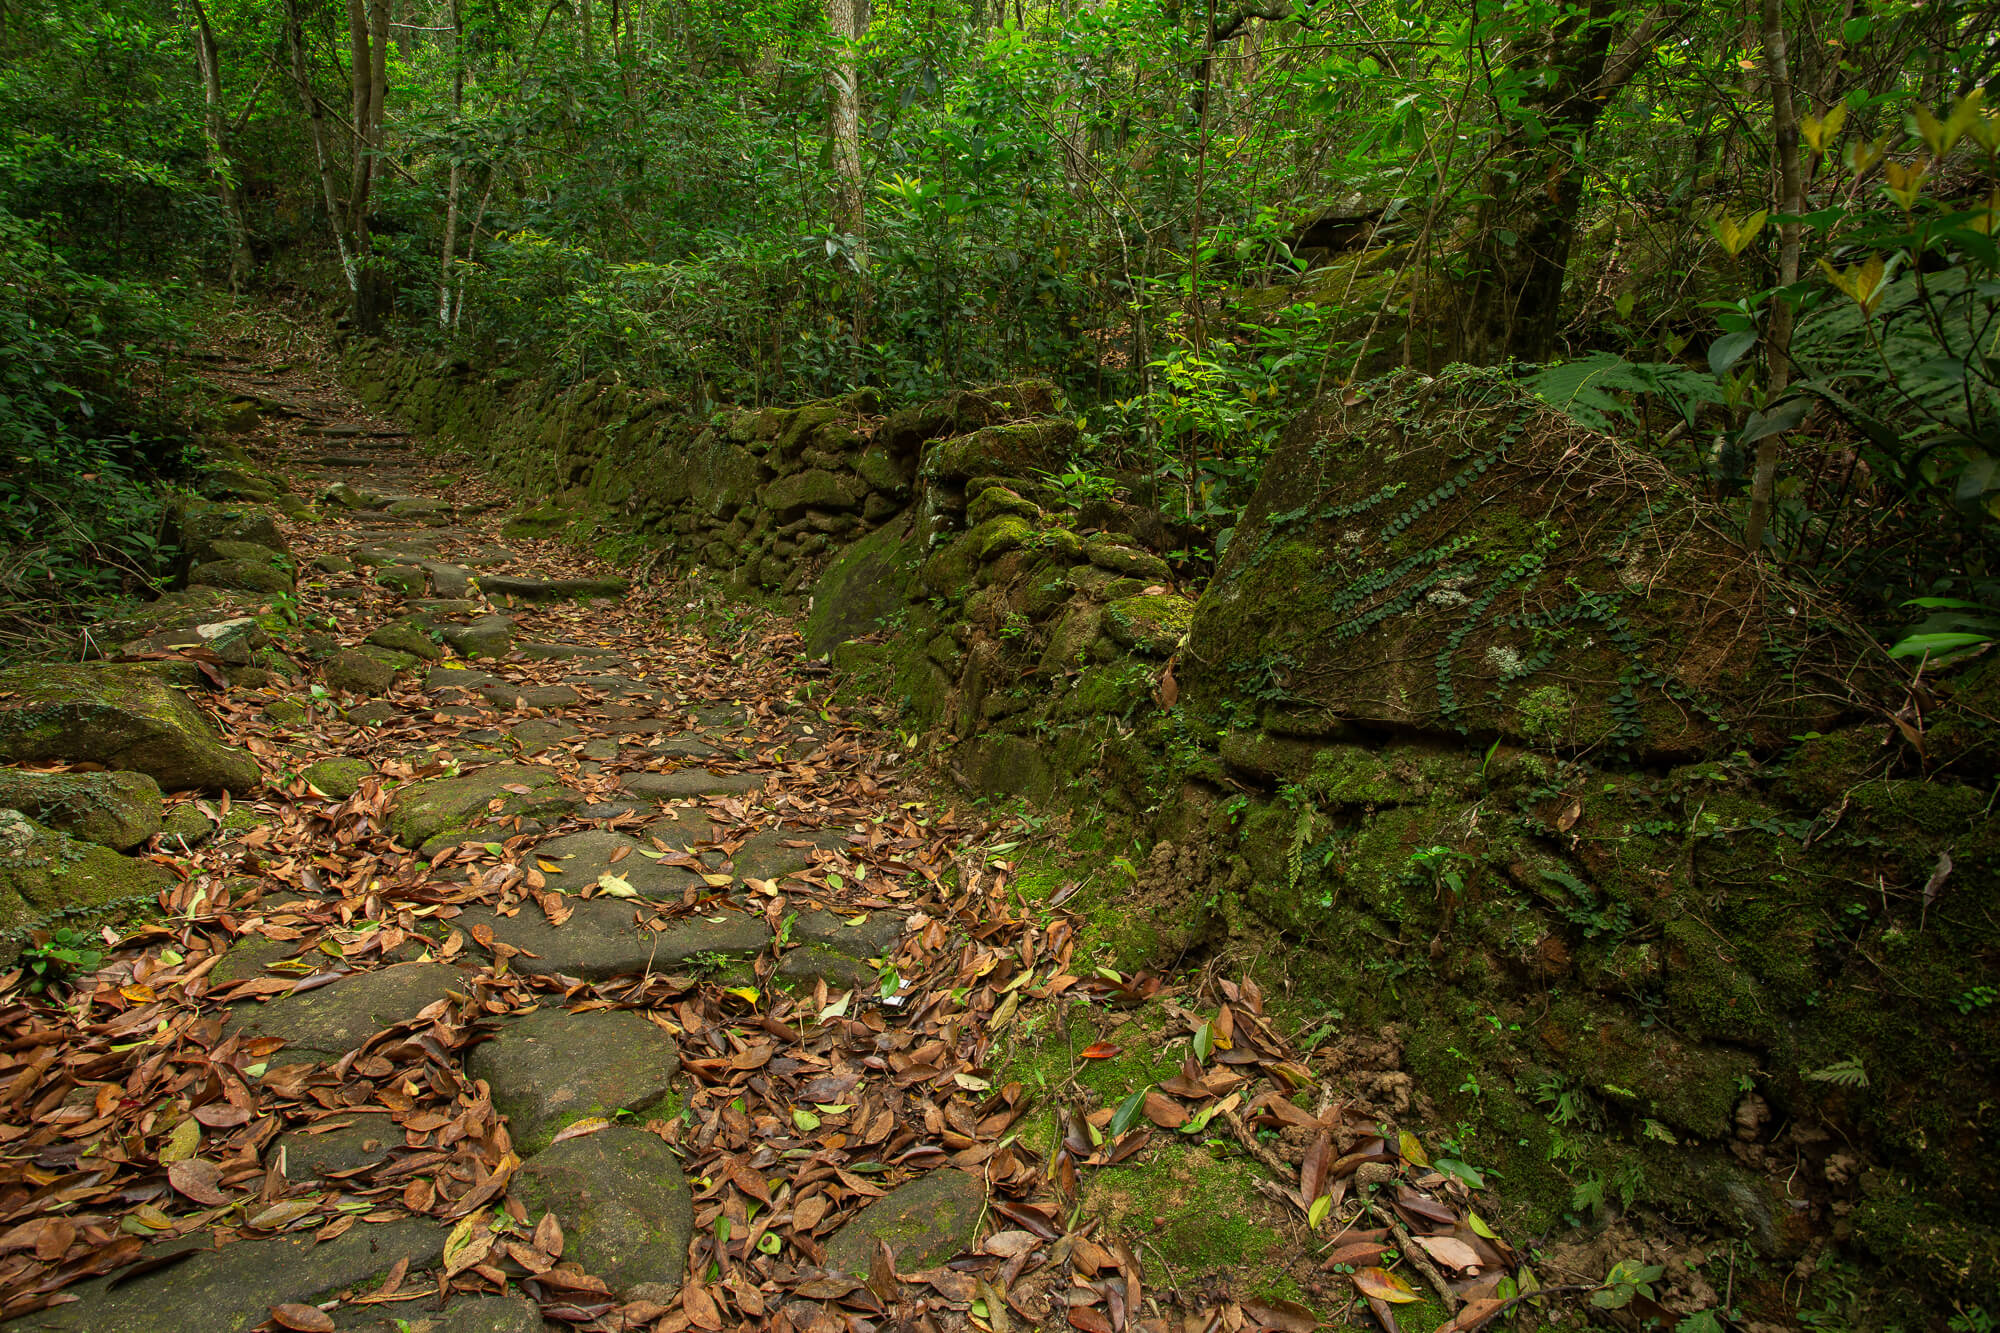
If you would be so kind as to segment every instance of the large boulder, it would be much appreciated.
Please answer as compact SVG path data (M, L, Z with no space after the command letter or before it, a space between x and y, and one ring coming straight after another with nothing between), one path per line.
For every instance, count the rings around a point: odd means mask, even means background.
M53 915L145 907L153 903L160 891L177 883L172 871L152 861L125 857L106 847L83 842L30 820L14 809L0 809L0 959L11 960L19 952L21 931Z
M170 510L168 539L179 548L184 568L222 557L216 543L248 543L282 553L289 552L289 547L279 530L270 511L254 504L188 498Z
M0 807L14 809L45 825L120 851L127 851L160 833L162 822L162 794L156 782L143 774L131 772L37 773L0 768Z
M1848 686L1828 687L1869 655L1868 644L1744 553L1728 522L1664 464L1540 405L1493 371L1457 371L1433 379L1408 373L1376 384L1356 403L1329 396L1296 421L1265 465L1262 482L1195 613L1179 680L1188 706L1218 713L1244 698L1268 700L1266 728L1310 736L1345 723L1398 733L1479 736L1643 761L1669 761L1785 743L1790 736L1836 724Z
M36 665L0 673L0 761L19 763L62 759L94 761L108 768L144 773L168 790L221 788L245 792L262 781L258 765L247 752L224 745L199 709L150 671L132 665Z

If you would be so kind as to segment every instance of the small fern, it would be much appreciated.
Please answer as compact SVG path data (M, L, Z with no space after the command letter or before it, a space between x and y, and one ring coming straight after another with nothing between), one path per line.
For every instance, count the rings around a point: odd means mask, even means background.
M1809 1080L1831 1084L1840 1087L1851 1088L1868 1087L1869 1081L1859 1057L1850 1057L1818 1070L1806 1071L1804 1076Z
M1611 434L1637 418L1633 406L1625 395L1652 394L1661 398L1690 423L1701 405L1723 402L1723 393L1712 377L1673 363L1632 363L1612 353L1600 351L1577 360L1547 366L1525 380L1529 389L1545 402L1590 429Z

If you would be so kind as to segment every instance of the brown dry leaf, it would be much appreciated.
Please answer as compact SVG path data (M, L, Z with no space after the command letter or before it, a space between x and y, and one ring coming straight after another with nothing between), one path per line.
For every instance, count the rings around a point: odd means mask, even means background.
M282 1328L297 1333L334 1333L336 1326L330 1315L314 1306L299 1304L285 1304L268 1308L271 1319Z
M221 1173L218 1165L205 1159L193 1158L173 1163L168 1170L168 1179L173 1188L195 1202L208 1206L220 1206L228 1201L228 1195L219 1188Z
M1448 1237L1414 1236L1414 1240L1436 1261L1451 1268L1461 1270L1474 1269L1482 1266L1481 1257L1465 1242Z

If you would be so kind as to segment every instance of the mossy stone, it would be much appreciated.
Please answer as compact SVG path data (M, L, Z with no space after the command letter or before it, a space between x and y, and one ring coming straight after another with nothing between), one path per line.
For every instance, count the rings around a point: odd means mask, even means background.
M261 772L250 754L222 745L207 720L190 701L143 667L116 665L45 665L0 673L0 712L0 758L13 763L76 758L151 776L163 789L222 788L243 793L261 782Z
M396 673L392 667L375 656L357 649L348 648L338 651L322 665L322 672L327 685L334 689L361 695L380 695L390 690L394 685Z
M301 776L313 787L334 800L344 800L356 793L363 779L373 774L373 766L366 761L352 758L330 758L313 763L302 771Z
M857 1274L869 1273L879 1242L888 1244L899 1272L915 1272L940 1265L970 1249L987 1202L984 1180L970 1173L944 1166L893 1189L868 1204L836 1232L826 1246L826 1268Z
M0 807L16 809L41 824L119 851L127 851L158 834L162 823L162 796L157 782L143 774L130 772L47 774L0 769Z
M495 764L466 775L436 778L399 790L391 807L390 829L404 846L415 848L448 831L471 829L491 818L532 817L562 814L574 809L579 802L576 794L563 786L555 774L542 766ZM498 811L490 808L498 800Z
M358 1226L331 1241L321 1241L317 1231L265 1240L244 1240L214 1249L206 1238L187 1237L171 1248L196 1251L192 1257L144 1271L127 1270L114 1288L111 1278L99 1278L65 1290L78 1299L28 1315L18 1327L60 1333L182 1333L196 1325L208 1333L240 1333L269 1324L271 1307L283 1304L317 1304L361 1287L405 1261L409 1272L421 1272L439 1263L449 1229L426 1218L410 1218L377 1225Z
M140 910L154 903L159 893L178 883L171 871L155 862L123 856L107 847L82 841L36 823L13 809L0 809L0 957L11 961L20 949L17 933L54 915L86 916L98 911Z
M617 1124L565 1141L532 1156L514 1177L509 1190L525 1206L531 1225L550 1211L559 1217L565 1233L565 1258L579 1261L586 1271L605 1280L614 1293L631 1298L664 1300L677 1290L684 1276L693 1220L692 1197L678 1158L662 1139L636 1126Z
M219 559L204 562L190 568L187 578L190 585L276 594L290 591L294 585L291 573L257 561L237 559Z
M407 621L398 621L378 627L367 636L366 643L426 661L438 661L444 656L440 646L418 625Z
M491 1086L495 1107L508 1118L510 1135L521 1155L530 1156L547 1148L556 1132L578 1120L649 1111L668 1099L681 1064L674 1039L644 1015L631 1010L576 1013L548 1005L503 1023L494 1038L479 1045L468 1058L467 1073Z
M1135 652L1164 657L1174 654L1184 641L1194 615L1195 602L1177 594L1165 593L1124 598L1110 603L1104 609L1103 628L1113 641Z

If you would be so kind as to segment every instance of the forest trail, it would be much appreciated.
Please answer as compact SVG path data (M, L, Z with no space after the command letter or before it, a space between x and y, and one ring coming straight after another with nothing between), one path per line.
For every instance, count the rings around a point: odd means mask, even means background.
M246 451L319 511L283 529L299 567L296 651L320 662L311 690L280 678L209 694L225 735L258 755L266 783L247 800L184 798L221 837L155 844L182 875L170 917L123 940L60 1008L19 1003L3 1011L12 1147L36 1146L32 1198L14 1190L1 1277L13 1327L125 1333L193 1329L1075 1329L1310 1328L1420 1298L1428 1329L1462 1306L1467 1329L1499 1310L1517 1257L1473 1215L1463 1179L1437 1171L1364 1091L1396 1085L1364 1042L1298 1050L1250 983L1121 975L1084 956L1069 886L1028 893L1001 831L909 775L896 738L837 706L783 623L726 621L676 588L637 587L563 546L504 534L505 497L422 457L394 425L365 417L330 379L222 361L210 377L260 406ZM1425 1251L1467 1273L1447 1281Z

